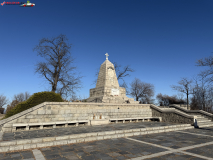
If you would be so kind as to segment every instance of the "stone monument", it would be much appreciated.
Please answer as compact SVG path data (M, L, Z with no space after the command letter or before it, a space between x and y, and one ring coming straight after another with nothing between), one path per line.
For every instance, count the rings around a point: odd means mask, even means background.
M126 89L121 87L119 87L119 85L116 74L114 66L108 59L108 53L106 53L106 59L102 64L100 68L100 69L97 82L96 85L96 87L92 89L90 89L90 96L87 100L87 102L109 103L121 103L119 104L126 103L130 103L139 104L139 101L134 101L134 98L128 98L126 95Z

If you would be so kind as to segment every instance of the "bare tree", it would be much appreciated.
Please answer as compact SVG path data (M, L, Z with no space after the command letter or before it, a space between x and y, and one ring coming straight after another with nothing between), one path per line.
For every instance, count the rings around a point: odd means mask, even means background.
M14 95L14 100L18 100L16 101L21 102L28 100L26 99L29 99L30 95L31 96L29 92L24 92L26 93L20 93L16 95Z
M17 100L13 100L10 104L7 105L6 113L7 115L7 111L8 112L12 109L21 102Z
M81 102L82 100L81 96L79 95L80 96L74 95L72 95L70 99L70 102Z
M169 101L167 97L167 95L162 95L160 92L158 95L157 93L156 99L157 99L160 106L168 106L169 105Z
M0 95L0 108L1 108L8 103L8 98L7 100L6 96L2 95Z
M201 72L198 76L194 78L195 86L194 84L193 93L193 98L192 96L191 101L192 109L201 109L207 111L212 108L212 102L213 96L212 94L213 88L209 82L208 78L207 78L205 73L203 72Z
M184 104L185 102L185 101L181 95L179 95L179 98L177 95L169 96L165 94L166 95L162 95L160 92L158 95L157 93L156 99L157 99L160 106L169 106L169 104Z
M61 34L58 37L49 39L48 38L44 38L40 40L39 45L37 45L34 49L34 51L37 51L39 56L40 56L45 58L47 62L40 62L36 64L36 68L35 73L38 73L44 77L48 81L51 86L52 90L50 91L58 93L62 96L66 96L74 94L76 90L80 88L81 86L81 80L80 80L82 77L76 75L76 71L75 73L76 67L74 66L70 66L70 64L74 62L74 60L71 55L70 50L71 46L72 45L67 43L68 39L67 40L66 36Z
M179 86L173 85L170 87L174 90L177 90L178 91L186 94L187 98L187 109L189 109L188 105L189 103L189 97L188 99L189 94L193 94L192 89L191 83L194 81L190 80L186 79L188 78L183 78L177 83L181 85Z
M122 78L129 76L130 76L130 72L134 72L134 70L129 66L131 65L128 65L124 66L121 70L121 65L120 65L116 62L112 62L114 65L117 77L117 80L123 80L124 82L124 79Z
M154 95L154 85L153 85L149 83L141 82L141 80L137 78L136 77L130 85L131 86L130 91L130 95L136 99L136 101L139 101L139 99L141 103L150 103L151 101L151 97L155 96Z
M209 82L213 82L213 57L211 56L203 59L201 59L196 62L197 66L207 66L211 68L207 70L204 71L200 73L204 75L207 77L208 76L209 77L208 80Z
M192 105L194 109L202 109L208 111L209 109L212 113L213 101L213 89L212 85L213 79L213 58L212 56L201 59L196 62L197 67L198 66L205 66L209 67L208 69L203 71L197 76L201 78L197 81L196 80L196 84L194 88L194 93L192 99ZM201 83L198 83L199 82Z
M7 105L6 113L12 109L21 102L23 102L29 99L31 95L30 94L30 93L26 91L25 93L21 93L14 95L13 99L11 103Z

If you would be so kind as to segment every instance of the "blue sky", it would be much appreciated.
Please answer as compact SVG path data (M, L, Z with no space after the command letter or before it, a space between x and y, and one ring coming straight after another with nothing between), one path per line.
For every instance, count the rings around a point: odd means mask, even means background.
M1 33L0 38L0 67L1 71L0 86L0 94L4 94L11 101L14 95L28 90L31 94L49 89L50 86L45 79L34 73L35 64L43 59L37 56L33 49L39 42L40 38L49 38L58 36L60 34L65 34L72 45L71 53L75 59L75 65L83 77L82 82L83 88L77 93L83 98L89 97L89 89L95 87L93 84L95 72L105 60L105 52L109 53L109 60L114 61L123 66L130 65L136 71L125 79L128 84L136 77L142 81L154 84L155 88L155 95L159 93L171 95L178 93L171 89L170 85L176 85L182 76L190 78L206 68L195 66L195 62L201 58L211 56L213 51L213 0L105 0L64 0L60 1L50 0L34 0L36 7L20 7L16 5L8 5L0 6L0 13L1 17L0 26Z

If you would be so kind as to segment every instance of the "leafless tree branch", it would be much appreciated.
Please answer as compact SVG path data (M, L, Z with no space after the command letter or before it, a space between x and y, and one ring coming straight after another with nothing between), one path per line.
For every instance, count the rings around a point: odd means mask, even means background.
M130 85L131 86L130 91L130 95L136 99L136 101L140 101L142 103L147 103L147 104L151 103L151 97L155 96L154 95L154 85L153 85L149 83L141 82L141 80L137 78L136 77Z
M81 76L76 76L76 71L75 73L76 67L74 66L70 66L70 64L72 64L74 60L71 55L70 51L71 45L66 42L68 40L65 35L59 35L58 37L52 38L51 39L45 38L41 39L39 43L39 44L32 50L37 51L38 55L45 58L47 62L39 62L36 66L35 73L39 73L41 75L46 79L47 79L52 88L51 92L56 92L61 94L61 96L67 96L73 94L74 94L77 89L81 88Z
M8 103L8 98L7 100L6 96L2 95L0 95L0 108L1 108Z
M187 110L188 108L189 100L188 96L190 95L188 94L193 94L192 89L191 83L193 82L193 81L186 78L183 78L178 82L179 86L173 85L170 87L174 90L177 90L178 91L186 94L187 98Z

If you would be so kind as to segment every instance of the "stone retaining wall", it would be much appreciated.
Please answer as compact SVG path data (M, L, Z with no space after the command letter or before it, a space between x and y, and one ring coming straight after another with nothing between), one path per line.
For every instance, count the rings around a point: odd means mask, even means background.
M169 109L163 109L154 105L146 104L123 104L101 103L84 103L76 102L78 103L72 102L45 102L8 118L0 121L0 128L2 132L12 132L13 124L28 123L34 123L55 122L59 122L87 120L92 120L95 115L96 119L102 118L100 119L124 118L147 117L162 117L162 121L165 122L181 123L194 124L194 120L195 116L190 115L177 110L173 108Z
M12 132L13 124L16 123L32 123L55 122L65 121L84 120L92 120L94 115L96 119L100 119L108 118L106 119L115 118L122 118L145 117L152 117L152 113L149 104L115 104L93 103L82 103L60 102L46 102L39 105L8 118L4 120L0 121L0 125L2 126L2 131L5 132Z

